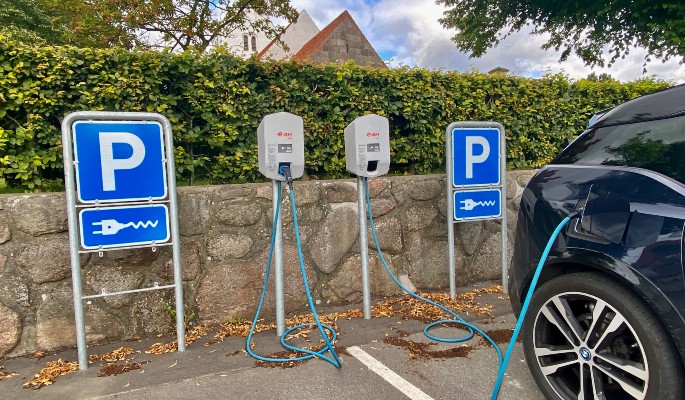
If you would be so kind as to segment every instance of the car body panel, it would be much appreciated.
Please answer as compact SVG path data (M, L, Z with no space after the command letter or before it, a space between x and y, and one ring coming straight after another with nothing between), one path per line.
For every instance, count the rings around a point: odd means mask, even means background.
M671 117L685 113L685 90L681 90L684 85L679 85L662 91L642 96L608 110L594 121L592 127L599 127L613 125L635 123Z
M580 218L574 218L558 238L545 264L546 276L571 272L578 268L600 271L618 280L639 296L657 313L671 335L683 359L685 359L685 337L677 333L685 331L685 284L683 269L683 228L685 224L685 187L672 179L650 171L633 168L552 164L540 170L531 180L525 189L521 199L513 260L510 275L510 298L517 313L543 250L551 233L563 218L582 207L588 196L598 193L611 199L629 202L631 214L624 227L621 243L613 243L583 231L579 226Z

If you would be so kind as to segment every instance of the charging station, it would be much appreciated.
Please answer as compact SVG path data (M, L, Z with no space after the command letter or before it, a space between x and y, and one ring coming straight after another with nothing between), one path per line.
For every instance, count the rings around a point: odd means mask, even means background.
M263 287L258 305L246 341L246 352L255 359L270 362L288 362L318 358L325 360L339 369L342 365L333 345L337 337L335 330L330 326L322 323L318 316L308 283L304 262L299 231L293 180L304 175L304 135L303 121L301 117L285 112L266 115L257 128L259 172L272 180L273 196L273 225ZM315 322L298 325L285 329L282 247L282 225L280 213L281 201L281 182L286 182L291 205L294 232L305 293ZM301 356L290 358L267 357L256 354L252 348L252 339L266 295L272 259L275 265L275 278L277 334L283 347L306 354ZM314 325L318 328L325 346L316 351L309 348L296 347L287 343L286 339L291 338L291 332ZM324 354L330 351L330 357Z
M358 208L359 223L360 253L362 268L362 290L364 319L371 319L371 304L370 283L368 263L368 242L366 222L366 203L364 194L365 190L365 179L384 175L389 171L390 159L389 122L387 118L373 114L369 114L356 119L345 128L344 133L345 137L346 169L357 176Z
M277 201L281 191L281 182L286 180L284 176L279 173L279 168L285 166L289 167L293 178L302 177L304 170L304 131L302 118L293 114L285 112L280 112L265 116L260 123L257 130L258 144L258 158L259 172L272 181L272 199L275 222L274 267L276 309L277 335L282 335L285 329L282 247L282 223L280 215L276 215Z
M369 114L356 119L345 128L344 132L345 138L346 170L360 177L374 177L387 174L389 170L390 162L389 123L387 118L373 114Z
M300 177L304 170L303 124L301 118L288 113L278 113L266 116L258 127L259 156L259 171L273 181L274 221L264 283L258 306L247 339L246 350L250 356L260 360L272 362L288 362L320 358L341 369L340 359L332 346L338 336L333 328L320 322L307 281L300 240L292 177ZM522 308L520 316L504 356L496 342L478 327L466 321L455 312L443 305L415 293L402 284L390 269L382 253L373 219L368 183L368 178L384 175L389 171L390 159L389 123L385 117L371 114L356 119L345 128L346 169L357 176L364 319L371 319L370 286L368 260L367 216L379 258L390 277L407 294L443 310L450 318L433 322L425 326L424 335L432 340L448 343L460 343L470 340L477 333L490 343L497 353L499 371L490 399L497 399L511 354L544 262L558 234L573 216L568 216L559 224L549 240L540 260ZM501 219L503 242L503 261L506 253L506 215L501 208L504 203L504 147L503 127L497 123L465 122L448 127L446 146L448 197L448 235L450 243L454 241L453 225L455 221ZM306 294L315 322L292 327L284 331L281 222L280 218L281 184L282 180L288 184L299 262ZM252 349L252 338L266 294L272 257L276 259L276 277L277 326L281 343L285 348L306 354L288 359L258 356ZM316 324L326 345L318 350L293 346L285 342L293 331ZM456 325L468 330L468 334L462 337L438 337L429 332L433 327ZM455 154L465 151L465 161ZM487 164L489 168L476 168L476 164ZM459 135L465 144L453 139ZM474 146L479 146L481 153L474 152ZM451 287L451 298L455 297L454 287ZM454 254L450 253L451 265ZM490 157L492 146L494 157ZM453 273L450 284L454 284ZM330 357L323 353L330 352Z
M443 310L450 318L433 322L425 326L424 335L431 340L447 343L462 343L471 339L477 333L490 343L496 351L500 363L503 358L500 350L496 343L484 332L476 326L467 322L456 313L445 306L415 293L402 284L390 269L381 249L373 218L368 183L368 178L385 174L389 171L390 158L389 123L386 118L375 115L368 115L356 119L345 130L346 152L346 165L348 171L357 175L361 256L362 264L362 286L364 313L364 319L371 319L366 219L368 215L370 228L379 259L391 279L407 294L426 303ZM463 337L440 337L429 332L432 328L449 324L460 326L469 332Z
M284 176L279 173L279 168L283 166L289 166L292 178L300 178L304 172L304 131L302 118L293 114L285 112L266 115L260 123L257 131L259 152L258 156L259 172L269 179L280 181L285 181Z

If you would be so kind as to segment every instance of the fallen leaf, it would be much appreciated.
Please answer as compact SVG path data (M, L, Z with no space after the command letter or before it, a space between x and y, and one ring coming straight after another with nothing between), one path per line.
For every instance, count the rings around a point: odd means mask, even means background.
M0 365L0 381L1 380L9 378L13 376L17 376L18 374L10 372L2 371L1 370L5 368L4 367Z

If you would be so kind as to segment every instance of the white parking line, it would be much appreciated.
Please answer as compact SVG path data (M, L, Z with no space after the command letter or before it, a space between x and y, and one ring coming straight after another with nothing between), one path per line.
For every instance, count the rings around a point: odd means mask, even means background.
M358 346L348 347L347 351L353 356L382 378L413 400L434 400L421 390L403 378L367 353Z

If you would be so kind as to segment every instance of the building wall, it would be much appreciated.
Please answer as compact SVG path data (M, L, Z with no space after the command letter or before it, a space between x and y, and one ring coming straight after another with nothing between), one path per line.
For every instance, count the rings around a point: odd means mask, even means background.
M380 58L367 40L351 20L345 19L341 24L322 45L320 50L315 52L310 56L310 60L318 63L335 62L344 62L353 59L358 64L364 66L385 67L385 63Z
M287 44L288 50L286 50L280 45L275 42L262 58L278 60L286 58L296 53L299 49L319 32L319 29L305 10L301 11L297 21L288 27L282 36L282 41Z
M271 41L262 31L254 31L248 28L246 29L236 30L227 37L220 37L214 45L221 45L227 47L232 54L242 58L249 58L252 54L261 52ZM250 20L257 20L257 14L253 11L247 11ZM248 50L244 50L243 36L247 34L248 40ZM251 38L254 36L256 40L256 49L252 48Z
M187 313L196 312L201 323L214 324L237 318L251 318L256 308L263 277L272 226L271 183L260 184L184 187L178 189L182 268ZM75 346L75 335L65 193L0 195L0 321L0 357ZM444 175L378 178L370 181L373 213L384 255L397 274L406 274L420 290L444 290L449 287L447 261L446 200ZM295 182L295 194L304 254L314 298L324 303L361 302L361 288L356 183L352 180L324 181L312 180ZM174 303L172 290L159 290L95 299L84 304L88 343L152 336L169 331L174 325L168 309ZM134 289L173 283L170 247L157 249L123 250L81 255L83 295ZM455 242L457 281L459 285L501 277L500 224L496 221L457 224ZM305 301L294 242L292 215L284 190L283 212L285 305L287 313L301 311ZM506 193L509 239L512 244L520 196L533 171L508 172ZM401 292L385 274L370 239L371 288L374 297L396 295ZM267 320L275 316L273 296L268 296L263 315Z

